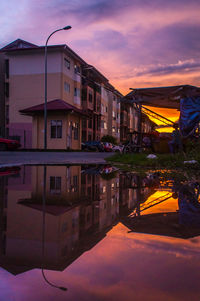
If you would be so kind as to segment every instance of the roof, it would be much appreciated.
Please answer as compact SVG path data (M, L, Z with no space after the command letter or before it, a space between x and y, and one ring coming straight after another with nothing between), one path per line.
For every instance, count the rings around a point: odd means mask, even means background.
M85 60L84 60L67 45L65 44L60 44L56 45L47 45L48 51L61 51L66 52L66 54L76 60L81 64L82 64L86 71L87 70L91 70L91 73L104 82L108 82L108 79L98 70L93 66L88 64ZM4 47L0 49L0 52L6 52L6 53L11 55L12 53L14 54L19 53L17 54L24 53L30 53L31 51L38 52L44 51L45 47L46 46L39 46L20 39L17 39Z
M1 48L1 51L7 51L19 49L37 48L38 48L38 46L29 42L25 41L21 39L16 39L16 40L12 42L5 46L6 47Z
M26 52L37 51L39 52L44 51L45 47L46 46L39 46L20 39L17 39L4 47L0 49L0 52L5 52L10 54L15 53L22 53ZM65 44L60 44L58 45L53 45L47 46L49 52L49 50L61 50L65 52L67 52L68 55L74 58L82 64L86 66L88 65L85 61L68 46Z
M82 115L87 115L83 110L79 109L72 105L68 103L63 100L59 99L54 99L56 100L48 101L47 104L47 109L48 111L65 112L73 112ZM44 112L44 104L45 103L41 104L24 109L19 111L21 114L28 115L32 115L39 114L43 112Z
M93 66L88 64L83 67L86 68L82 70L87 72L87 73L88 80L91 74L93 78L94 75L97 79L100 78L103 82L107 83L108 81L108 79L98 70Z
M189 85L178 85L180 86L158 87L153 88L149 88L131 89L134 91L132 91L123 98L122 101L127 102L140 102L141 104L145 104L150 106L168 108L175 109L179 109L180 103L180 99L189 96L200 96L200 88L198 87L193 86Z

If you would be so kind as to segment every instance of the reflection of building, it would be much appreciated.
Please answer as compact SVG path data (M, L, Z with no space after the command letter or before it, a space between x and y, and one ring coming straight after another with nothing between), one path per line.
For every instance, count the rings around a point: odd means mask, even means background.
M146 201L155 191L155 187L151 184L154 184L145 177L142 177L139 175L132 173L122 173L120 176L120 215L125 215L132 212L134 208L138 214L140 211L140 205Z
M62 270L72 262L84 252L92 247L105 236L106 232L111 228L118 215L118 207L119 205L117 196L118 186L118 180L114 179L104 183L106 187L106 194L101 191L101 175L96 175L82 174L80 166L46 166L45 216L45 258L44 267L48 269ZM42 239L43 223L44 170L44 166L34 166L32 167L22 167L20 174L15 178L8 179L8 184L13 183L13 188L5 182L0 181L1 191L0 189L1 197L5 200L5 192L8 186L7 210L0 213L5 215L6 225L1 227L1 238L2 250L0 258L0 265L12 273L16 274L41 266L42 262L42 249L43 243ZM30 181L29 175L31 175L31 187L29 182L23 182L27 175ZM82 191L86 191L85 195Z
M34 268L40 268L43 263L44 269L63 270L87 250L96 245L119 220L131 230L140 232L162 234L181 237L184 233L178 232L178 225L174 231L170 225L178 221L178 212L155 214L142 214L143 210L164 202L165 193L171 196L171 192L164 182L160 182L158 176L150 175L140 176L136 174L119 172L103 175L104 168L95 166L31 166L24 166L20 170L0 171L0 265L15 275ZM154 193L161 186L164 190L162 199ZM44 245L45 261L43 260L42 251ZM192 232L187 232L186 237L190 237ZM42 240L44 230L46 240ZM197 235L198 230L192 234ZM46 177L46 185L43 184ZM45 215L43 210L45 207Z

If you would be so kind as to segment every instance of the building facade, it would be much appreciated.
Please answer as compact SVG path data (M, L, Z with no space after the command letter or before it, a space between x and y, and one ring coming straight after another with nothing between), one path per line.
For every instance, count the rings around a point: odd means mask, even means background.
M124 142L128 140L129 134L137 133L141 133L141 135L149 133L151 133L155 130L156 124L145 114L139 111L139 109L136 105L135 103L132 103L128 101L122 101L121 104L121 112L120 133L120 138L121 142Z
M39 120L37 131L34 130L37 123L35 117L33 122L29 116L19 113L20 111L30 107L44 103L44 47L40 47L21 40L17 40L1 50L4 54L8 66L9 74L6 80L7 91L6 104L6 112L9 122L6 123L6 134L10 137L19 137L23 148L30 148L36 144L33 143L35 138L32 134L37 135L40 130L39 140L43 140L44 131L42 127L40 132L41 123ZM56 46L48 46L48 88L47 92L48 102L57 99L62 100L76 108L81 109L81 77L77 71L84 62L84 61L68 49L66 45L60 45ZM51 144L53 145L57 144L58 148L62 147L63 142L57 138L52 138L49 131L48 139L54 139ZM57 115L50 120L59 120ZM74 128L75 120L72 120ZM62 136L67 141L67 137ZM37 146L41 147L41 142ZM41 114L40 119L43 118ZM79 125L79 132L81 130Z
M99 140L104 136L109 135L114 137L118 143L123 142L127 139L127 133L138 130L138 112L134 104L121 101L123 95L110 84L108 79L93 66L88 64L70 48L66 45L55 45L53 46L48 46L47 93L48 106L47 111L47 148L52 149L81 149L81 142ZM42 149L44 146L44 82L45 78L44 69L44 46L38 46L28 42L19 39L0 49L0 135L19 140L23 148L29 149L30 148ZM148 118L142 118L142 130L145 132L151 131L152 125Z
M112 136L117 139L116 140L119 144L120 140L120 116L121 102L122 94L117 91L113 86L108 83L107 82L107 86L102 87L102 94L101 115L101 138L106 135Z
M88 64L66 45L56 45L54 46L48 46L47 95L48 102L53 102L57 101L56 108L60 102L65 102L69 105L73 106L75 110L49 110L47 122L47 148L62 149L70 148L75 149L80 149L81 145L81 141L96 140L100 140L104 133L101 130L101 120L106 118L105 122L108 124L108 119L109 115L102 117L101 111L102 107L101 105L104 101L102 97L102 87L109 86L109 81L94 67ZM41 107L44 103L44 46L38 46L28 42L18 39L1 49L1 54L3 62L6 66L5 71L1 70L5 83L4 82L5 89L1 88L2 94L0 103L4 108L1 120L5 125L5 129L0 125L6 137L14 138L20 140L22 148L43 148L44 132L44 117L43 119L44 108ZM39 110L32 111L34 106L41 106ZM53 130L60 131L58 135L52 135ZM109 99L109 103L116 98L112 96ZM76 114L76 109L81 110L80 114ZM112 129L108 132L112 134ZM78 144L75 140L78 139Z

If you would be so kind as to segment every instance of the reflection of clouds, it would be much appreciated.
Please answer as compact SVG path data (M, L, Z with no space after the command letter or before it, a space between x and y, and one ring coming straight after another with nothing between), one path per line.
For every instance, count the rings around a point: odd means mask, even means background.
M128 243L131 248L135 250L138 249L142 249L146 252L155 254L164 253L175 255L177 257L187 258L190 259L195 257L199 258L200 254L200 238L194 238L186 240L182 239L167 237L160 236L156 235L143 234L131 233L126 233L130 230L124 226L119 225L119 229L117 225L111 232L111 234L114 230L114 235L125 241L126 241L128 237Z
M0 272L1 283L8 292L5 296L2 292L3 301L7 301L8 297L16 301L55 300L61 301L68 300L78 300L85 301L92 300L120 301L124 300L131 301L141 301L145 300L152 301L175 301L180 300L184 301L188 300L197 301L199 297L199 260L194 251L197 252L200 241L200 238L195 238L197 245L192 242L194 239L189 240L175 239L167 237L127 233L127 228L120 223L108 233L106 238L101 241L93 248L81 256L67 268L64 272L46 271L48 278L52 281L68 287L67 296L64 292L51 288L42 281L39 270L34 270L15 277L4 271ZM193 260L185 256L179 256L188 251L188 255L192 256ZM7 280L7 287L1 280ZM180 252L183 247L184 252Z

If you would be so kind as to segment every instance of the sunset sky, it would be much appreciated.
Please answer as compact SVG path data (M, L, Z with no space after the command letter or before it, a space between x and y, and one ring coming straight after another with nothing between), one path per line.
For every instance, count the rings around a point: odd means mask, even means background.
M66 25L72 25L72 30L60 32L51 38L50 44L67 44L84 59L101 71L120 92L127 94L131 88L167 86L171 85L188 84L199 86L200 74L200 20L199 16L200 8L200 1L195 0L90 0L42 0L10 0L1 2L0 7L1 11L0 26L0 46L2 47L15 39L20 38L39 45L44 45L47 37L51 32Z

